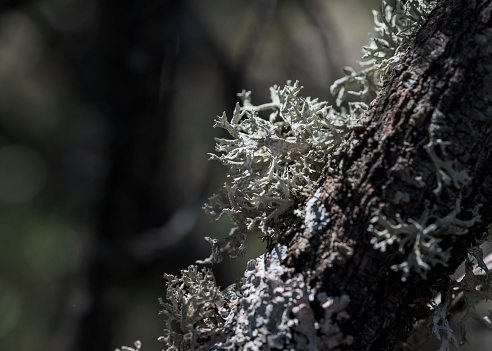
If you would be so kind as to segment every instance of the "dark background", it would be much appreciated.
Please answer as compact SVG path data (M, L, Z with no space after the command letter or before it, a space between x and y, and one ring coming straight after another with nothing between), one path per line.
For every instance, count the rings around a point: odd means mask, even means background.
M253 90L253 102L267 102L269 86L297 79L305 86L304 95L332 101L328 86L342 75L343 65L355 66L373 25L370 9L379 7L379 0L194 0L178 1L52 0L12 1L0 0L0 350L32 351L43 350L66 351L109 350L142 339L144 351L164 348L157 340L163 326L156 298L166 295L162 272L177 274L198 259L208 257L211 249L202 237L227 235L230 225L227 220L211 223L200 207L225 181L222 165L206 160L214 147L213 137L225 135L212 127L215 115L232 111L241 89ZM246 261L264 252L265 244L252 236L245 258L227 261L214 267L219 285L228 286L241 276Z

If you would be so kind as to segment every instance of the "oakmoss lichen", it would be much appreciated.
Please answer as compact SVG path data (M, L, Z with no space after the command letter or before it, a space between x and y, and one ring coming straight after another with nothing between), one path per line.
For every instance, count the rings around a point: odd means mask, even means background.
M406 253L407 249L410 248L409 253L405 261L390 268L403 271L402 282L407 279L411 271L415 271L424 279L426 279L428 271L437 264L446 266L450 255L449 249L445 251L438 245L445 235L463 235L468 233L468 229L480 220L480 216L476 215L470 220L462 220L456 217L461 211L460 199L457 199L455 207L448 215L441 217L437 214L435 207L431 210L427 207L418 220L410 219L404 222L399 214L396 215L396 225L383 215L379 214L373 217L368 230L376 235L370 240L374 247L382 252L386 251L387 247L397 243L401 253Z
M167 343L169 351L194 350L201 345L215 338L226 330L224 329L233 322L234 311L238 298L231 287L223 291L216 285L214 275L210 269L204 267L200 272L196 266L190 266L187 270L182 270L180 278L167 274L163 275L167 280L167 292L166 296L167 302L159 299L160 304L165 308L159 313L165 316L166 325L163 336L158 339Z
M368 46L364 47L364 55L361 62L362 70L357 72L350 67L345 67L345 77L338 79L331 87L331 92L336 98L336 102L339 107L349 94L359 96L362 101L372 100L380 90L384 80L398 63L405 53L414 39L418 30L424 22L438 1L426 0L389 1L383 0L379 11L373 10L376 36L372 37Z
M293 193L312 194L312 184L320 177L326 154L335 152L342 143L349 131L361 126L358 115L366 106L361 103L349 103L349 113L339 112L317 99L304 98L299 95L301 88L298 82L292 83L288 82L284 88L270 87L271 103L256 106L251 103L250 92L241 92L242 106L237 104L230 123L225 113L216 120L215 127L223 128L231 135L233 139L217 139L216 151L220 154L212 154L211 158L221 161L228 169L228 176L233 184L226 184L220 193L213 196L205 207L206 212L218 219L224 214L228 215L236 227L226 239L207 239L213 246L213 255L202 263L211 263L221 261L223 251L239 256L244 248L245 232L261 232L268 240L273 241L277 239L282 222L281 216L293 205ZM270 111L268 120L262 118L257 114L262 111Z

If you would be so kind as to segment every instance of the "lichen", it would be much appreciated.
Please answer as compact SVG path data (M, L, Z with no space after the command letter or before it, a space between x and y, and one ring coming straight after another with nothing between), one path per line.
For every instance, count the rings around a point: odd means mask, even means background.
M160 304L165 308L159 313L165 316L166 325L163 336L158 339L166 343L168 351L195 350L205 343L215 338L223 332L228 325L232 323L234 316L234 311L238 298L231 287L223 291L216 285L214 275L210 269L204 268L200 272L196 266L191 266L186 270L182 270L180 278L167 274L163 275L167 280L167 291L166 296L167 302L159 299Z
M227 237L219 239L206 238L212 246L212 255L201 263L221 262L224 252L234 257L241 256L245 248L244 241L248 232L260 232L269 243L277 241L283 222L282 217L293 205L293 194L301 193L311 197L314 192L312 186L319 176L327 154L337 152L348 132L363 125L361 117L367 107L367 103L374 98L381 88L381 83L407 50L424 20L437 1L413 0L392 2L383 0L379 12L373 10L376 34L365 49L362 59L363 70L358 73L348 66L344 69L346 76L334 82L330 89L338 107L334 108L316 99L304 98L299 95L301 88L298 82L288 83L283 89L276 86L270 88L271 102L260 105L252 105L251 92L244 91L238 94L242 101L242 105L237 104L230 122L225 113L217 118L215 127L224 128L233 139L217 139L216 154L211 154L211 159L220 160L228 169L227 175L232 184L226 184L220 193L212 196L204 209L215 219L227 214L236 228ZM359 96L359 102L350 102L342 106L349 94ZM271 112L267 119L261 118L260 113Z
M475 274L473 268L472 262L468 259L465 263L465 275L454 292L454 294L464 293L465 314L458 324L461 334L461 344L467 343L465 325L468 319L473 319L492 331L492 322L488 316L482 316L477 310L478 303L485 301L492 300L492 291L491 284L492 282L489 270L484 271L485 274Z
M252 104L250 91L239 94L243 101L242 106L237 104L230 122L225 113L216 120L215 127L223 128L231 135L232 139L217 138L216 150L219 154L212 154L211 159L221 161L228 169L228 177L233 185L226 184L220 193L213 196L205 207L206 212L216 219L226 213L236 227L226 239L206 239L212 244L213 252L210 258L201 262L210 263L221 261L223 251L239 257L244 249L245 232L261 232L269 241L275 241L278 237L283 215L293 204L293 193L313 194L312 185L320 177L326 154L335 152L342 143L349 131L361 126L357 112L364 106L360 104L350 104L350 113L339 112L317 99L299 97L301 87L298 82L289 83L283 88L275 86L270 89L271 103L256 106ZM268 121L258 116L261 111L270 111Z
M372 218L368 230L376 235L370 240L374 248L383 252L390 246L396 243L399 245L399 251L403 254L407 254L407 258L404 262L392 266L391 269L402 271L402 280L405 281L412 270L419 274L425 280L428 272L432 266L439 264L446 266L450 254L449 250L443 250L439 245L444 235L463 235L468 233L468 228L480 220L480 216L476 213L471 220L462 220L456 217L461 211L460 197L458 198L452 211L444 217L439 216L436 206L431 209L427 206L418 220L410 218L405 221L402 219L400 214L396 214L396 224L392 223L386 216L379 214Z
M305 215L304 224L314 234L321 233L331 221L327 211L314 188L324 166L327 155L341 153L348 133L365 125L364 114L370 101L381 89L382 82L406 51L420 26L436 1L409 0L392 2L383 1L379 12L374 12L377 38L373 38L365 51L362 71L358 72L349 67L345 68L346 76L336 81L329 90L335 96L337 107L333 108L326 102L300 96L301 85L289 82L282 88L275 86L270 88L271 102L259 105L252 104L251 91L238 94L243 103L236 105L231 120L225 114L217 117L215 126L230 133L231 139L216 138L216 154L211 154L211 159L221 161L226 167L229 180L218 194L214 195L205 206L206 212L217 219L226 213L234 226L228 237L218 239L205 238L212 246L212 255L201 263L213 263L221 261L225 253L235 257L242 255L247 232L259 232L271 243L280 237L287 213L293 212L294 196L303 195L308 200L304 208L295 213ZM338 323L350 317L345 310L351 301L347 295L329 296L308 284L303 274L293 272L282 264L286 254L286 247L277 244L270 253L249 262L241 286L241 298L231 291L222 291L216 285L210 270L199 271L194 265L182 272L182 278L166 275L168 281L167 302L161 301L164 309L161 313L167 317L165 333L161 340L168 344L168 350L267 350L272 349L295 350L334 350L353 343L353 336L343 335ZM398 267L407 275L413 266L424 277L429 266L438 263L445 264L447 253L439 250L439 236L452 226L466 231L470 223L455 218L460 209L458 202L458 211L440 219L432 210L424 219L403 221L399 216L396 224L382 215L373 218L374 246L383 250L399 239L402 253L411 247L408 260ZM350 94L360 97L358 102L344 102ZM436 217L434 223L430 223L430 216Z
M241 285L242 294L235 317L235 322L227 333L220 339L210 344L208 350L235 350L240 349L256 351L264 351L273 349L288 350L333 350L352 343L354 337L343 334L338 324L341 321L350 317L345 310L351 301L347 295L337 297L329 296L308 285L303 274L294 274L288 279L281 279L286 274L292 274L292 269L286 267L282 262L286 257L287 247L276 244L270 254L260 256L257 260L249 260ZM323 311L321 317L314 312L314 305L320 306Z
M339 107L349 95L356 95L363 101L372 100L380 90L382 83L403 56L414 39L418 30L425 20L430 12L438 1L426 0L388 1L383 0L379 11L373 10L376 35L372 37L368 46L364 47L364 55L360 63L363 68L359 73L350 67L344 67L345 76L334 82L330 89L332 94L336 97L336 102Z
M450 299L447 295L440 305L436 307L431 315L433 328L433 332L440 341L441 339L441 344L438 351L450 351L450 345L454 345L457 349L459 346L453 331L449 324L448 315L448 311L450 303Z
M466 170L456 159L450 159L444 160L437 155L435 148L439 146L440 153L442 157L449 158L448 154L445 147L451 145L451 142L447 142L435 137L432 133L427 144L424 147L432 161L435 168L435 173L437 181L437 187L433 190L434 194L439 195L445 186L449 187L452 186L457 190L459 190L470 182L471 178Z
M305 208L304 223L309 232L315 234L319 234L323 232L329 224L331 220L324 204L322 200L319 198L321 194L321 188L319 188L311 198L307 202Z
M182 271L182 278L166 275L168 282L167 302L161 301L165 309L161 312L166 318L165 335L159 339L167 343L167 351L195 350L199 351L220 350L234 351L240 349L255 351L266 351L271 349L316 351L321 350L333 350L352 343L354 338L349 335L344 335L339 326L339 322L349 318L346 308L351 304L348 295L330 296L307 284L305 276L299 273L293 274L293 268L287 268L283 262L287 255L287 247L277 244L270 253L249 261L240 285L240 292L229 288L221 291L216 285L211 271L207 269L200 271L194 266ZM315 307L323 313L315 313ZM289 274L289 279L282 279Z

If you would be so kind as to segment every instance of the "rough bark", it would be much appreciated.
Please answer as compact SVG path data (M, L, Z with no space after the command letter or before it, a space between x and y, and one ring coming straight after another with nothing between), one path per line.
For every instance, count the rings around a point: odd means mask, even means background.
M285 242L288 246L286 255L274 252L266 255L263 263L258 260L247 269L247 278L243 285L243 296L237 324L257 324L257 333L236 326L236 345L245 349L368 350L392 350L408 337L415 321L430 314L426 306L434 292L445 291L450 285L449 277L466 257L467 251L483 234L491 221L492 167L492 0L451 0L440 2L418 34L416 41L396 68L367 113L369 120L366 130L353 132L347 140L347 153L329 158L320 184L322 191L319 197L331 221L321 233L312 233L300 225L289 230ZM389 268L405 260L410 252L400 253L396 244L383 253L374 249L370 241L375 234L368 229L373 218L379 214L396 223L399 214L403 221L416 220L430 207L436 217L444 217L460 205L457 217L465 222L480 213L481 220L468 228L462 228L467 234L448 233L439 245L452 251L447 266L435 265L425 279L411 270L407 281L401 281L402 274ZM295 320L288 332L280 327L284 324L274 312L280 298L294 302L289 308L290 317ZM221 338L212 349L232 349L232 343ZM263 306L252 308L254 296L265 299ZM269 329L270 335L261 341L261 329ZM284 258L282 268L274 267L278 258ZM258 290L269 290L273 292L260 296ZM275 268L281 281L273 279ZM241 339L237 337L238 332L244 333ZM259 313L264 320L257 322ZM251 277L257 275L257 284Z
M343 334L354 336L354 343L346 348L352 350L392 350L398 342L406 339L415 320L428 314L426 304L432 296L432 290L440 291L446 288L448 279L465 257L467 250L485 231L485 226L491 222L490 212L492 188L492 139L492 1L464 1L454 0L440 3L418 35L417 41L394 71L378 98L373 102L368 113L371 121L364 134L354 133L346 143L355 145L341 160L331 159L328 163L333 169L323 182L324 203L331 220L330 226L321 236L315 237L306 231L296 233L289 247L289 265L296 267L311 266L317 273L311 284L319 280L329 295L349 294L351 301L347 311L351 318L342 325ZM372 235L367 230L371 217L380 212L393 219L398 212L404 218L419 218L426 200L448 213L453 207L460 196L464 220L478 203L483 205L480 210L482 221L471 228L468 234L462 237L450 236L443 246L452 248L452 255L447 267L435 266L425 281L414 273L406 283L400 280L401 273L393 273L389 267L402 261L396 244L392 251L384 253L373 250L369 241ZM449 159L458 159L471 177L470 182L460 188L446 186L438 192L436 170L425 148L433 134L451 144L447 149ZM353 255L348 258L346 253L353 251Z

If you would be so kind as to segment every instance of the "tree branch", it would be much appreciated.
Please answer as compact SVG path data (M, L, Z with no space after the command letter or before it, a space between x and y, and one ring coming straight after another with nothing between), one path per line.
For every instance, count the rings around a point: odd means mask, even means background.
M295 225L283 235L288 247L280 245L262 258L249 263L241 288L243 296L228 331L219 336L211 349L224 350L240 347L244 349L351 350L392 350L408 337L415 321L430 315L427 305L435 291L446 291L450 286L450 276L467 255L467 248L476 244L491 221L492 168L491 155L492 144L491 107L492 67L490 61L492 50L491 1L466 2L454 0L439 4L419 33L416 40L388 80L365 116L369 121L365 131L353 132L346 141L346 153L330 154L316 196L318 205L329 219L322 233L309 232L309 226Z
M394 71L378 98L373 102L367 116L371 121L363 135L354 133L348 141L349 150L342 158L332 157L327 164L335 171L329 171L323 184L323 199L331 220L331 227L319 238L305 231L296 233L290 245L288 263L298 271L307 265L315 269L316 275L309 284L322 284L323 290L330 295L349 294L351 302L346 311L352 317L343 323L344 334L354 336L354 342L347 350L391 350L399 342L407 338L414 320L428 314L426 304L432 296L432 291L443 291L448 285L448 278L465 258L467 249L485 232L485 226L490 223L492 110L490 106L492 80L491 51L491 1L465 2L449 1L440 3L418 35L417 41ZM391 246L385 254L371 248L370 240L375 235L367 230L372 219L383 215L396 224L397 213L406 221L419 219L425 211L435 208L434 217L443 217L452 212L458 198L462 201L458 217L471 220L473 210L480 206L481 222L470 227L467 235L458 236L451 232L442 239L442 250L452 250L447 266L438 265L431 269L426 280L412 272L407 282L401 282L401 273L392 271L391 267L399 264L411 255L407 246L403 255L398 249L398 245ZM462 182L456 181L465 174L470 176ZM444 164L453 166L446 170Z

